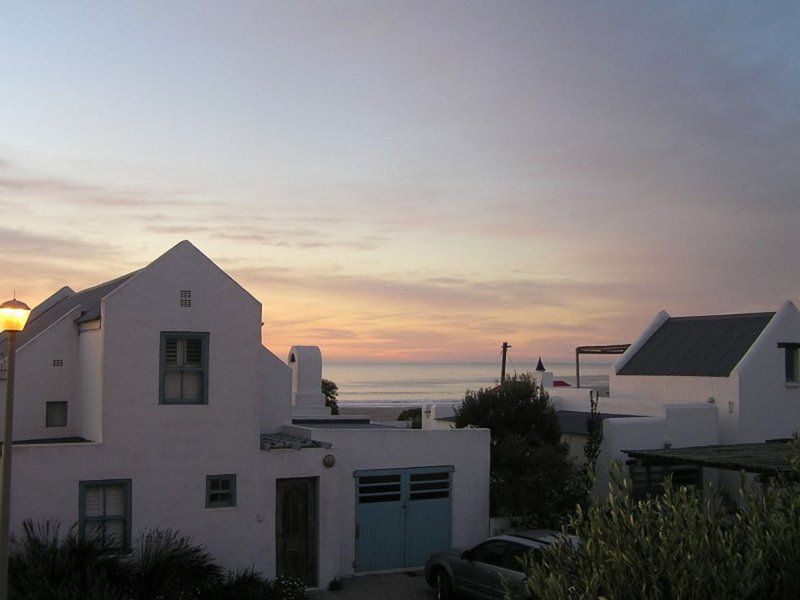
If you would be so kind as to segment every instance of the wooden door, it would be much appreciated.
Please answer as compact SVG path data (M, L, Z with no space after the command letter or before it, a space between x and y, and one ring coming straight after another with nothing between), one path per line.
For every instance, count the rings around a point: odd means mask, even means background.
M310 586L316 586L317 582L317 478L312 478L277 479L276 500L276 553L277 559L276 574L298 578Z

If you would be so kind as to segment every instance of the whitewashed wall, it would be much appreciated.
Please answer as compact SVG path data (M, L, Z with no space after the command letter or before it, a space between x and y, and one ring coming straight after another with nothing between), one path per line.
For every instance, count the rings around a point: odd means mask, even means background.
M19 347L17 352L14 420L14 434L16 439L31 439L60 437L80 435L81 403L77 388L77 374L79 369L78 338L74 320L81 312L76 308L48 329ZM68 426L45 428L45 409L47 401L68 401ZM53 367L53 359L63 360L63 367ZM4 399L6 389L3 384L0 394ZM0 414L0 424L3 418Z
M295 430L333 443L331 450L260 451L259 433L277 431L291 422L291 373L289 367L261 345L261 305L188 242L184 241L116 289L102 301L102 326L66 337L80 361L71 370L81 383L73 386L82 403L80 430L85 436L103 443L15 446L11 515L12 531L19 531L22 519L54 519L69 527L78 520L79 480L131 479L133 540L153 527L171 527L195 538L226 566L240 568L251 566L273 577L275 566L275 481L282 477L319 477L320 508L320 583L352 572L355 499L353 472L360 469L454 465L454 543L467 545L479 541L488 531L489 431L351 430ZM208 405L159 405L159 355L161 331L209 332ZM205 508L206 475L237 474L237 507L210 509ZM43 344L40 350L31 345L27 364L20 360L19 396L39 394L34 384L38 358L50 357L52 346ZM180 308L180 290L192 289L192 308ZM337 455L336 467L325 469L321 459L327 452Z
M628 457L622 450L633 450L656 449L668 446L674 448L719 444L720 438L717 411L715 405L691 403L669 405L665 407L664 416L652 417L637 417L606 419L603 423L603 443L598 463L598 479L596 489L599 493L606 493L609 481L608 470L613 461L627 461Z
M781 308L737 367L733 375L738 377L739 397L737 409L740 413L738 441L745 443L790 436L800 429L800 387L785 384L785 354L783 349L778 347L778 343L785 342L800 343L800 314L793 303L787 302Z

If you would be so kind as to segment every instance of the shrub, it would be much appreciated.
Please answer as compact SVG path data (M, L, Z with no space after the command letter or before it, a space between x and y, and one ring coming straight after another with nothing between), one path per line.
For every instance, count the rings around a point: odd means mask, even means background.
M14 540L14 549L9 558L9 597L13 600L49 600L83 600L90 598L101 600L123 600L123 592L117 584L126 577L125 568L117 558L105 556L91 544L80 540L74 526L62 537L59 524L49 521L34 523L28 520L23 523L23 536L18 540Z
M579 512L571 520L571 527L581 540L581 544L557 543L544 552L540 561L528 566L528 591L537 598L556 599L634 598L643 600L729 598L800 598L800 486L797 482L777 481L761 490L742 491L743 507L735 510L722 494L707 490L704 496L694 489L672 486L668 480L663 495L633 502L629 483L616 472L614 488L608 501Z
M180 535L176 530L152 530L141 536L140 541L127 561L130 569L129 591L132 599L139 600L161 599L178 600L193 600L214 589L222 583L222 574L220 569L203 547L192 543L191 538Z
M307 600L307 595L305 589L305 584L299 579L291 577L280 576L272 582L273 589L271 593L270 600Z
M561 441L561 430L557 415L548 395L529 374L514 375L495 388L467 392L462 405L456 409L456 427L482 427L491 429L490 469L490 509L493 517L522 517L524 525L530 527L557 527L571 514L577 504L586 498L585 480L579 468L570 460L568 446Z
M303 582L292 578L278 578L272 583L251 569L224 573L203 547L193 543L191 539L173 530L153 530L143 535L133 553L128 556L107 555L90 543L81 541L74 526L62 536L58 523L46 521L37 524L27 520L23 525L23 534L19 540L15 540L9 563L10 571L9 600L303 600L307 598Z
M252 569L247 569L228 572L223 580L214 589L209 591L203 596L203 600L271 600L273 588L270 582Z
M421 408L412 408L403 410L398 416L396 420L399 421L406 421L411 422L411 428L416 429L420 429L422 421L422 412Z

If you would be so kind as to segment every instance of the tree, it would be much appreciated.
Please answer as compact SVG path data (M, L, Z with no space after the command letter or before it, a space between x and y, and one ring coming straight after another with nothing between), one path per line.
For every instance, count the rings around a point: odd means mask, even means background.
M664 494L636 502L632 499L630 484L617 464L609 500L573 515L569 527L580 540L579 544L564 542L554 544L527 565L528 590L533 597L554 600L610 598L635 598L643 600L729 598L799 598L800 593L800 485L797 472L792 479L778 479L759 489L746 488L740 491L741 505L735 508L724 495L709 488L702 491L665 482Z
M592 484L593 479L596 473L596 465L600 452L603 439L603 422L598 410L598 398L596 392L592 391L590 394L590 411L587 421L587 439L584 446L584 453L586 461L587 486Z
M422 408L412 408L403 410L398 416L396 420L399 421L407 421L411 422L411 428L416 429L421 429L422 412Z
M585 497L585 486L579 470L569 457L568 446L561 441L561 431L557 415L548 395L535 381L530 374L515 374L498 387L467 392L463 403L456 411L456 427L483 427L491 430L490 478L490 510L494 517L521 517L527 527L553 527L559 525Z
M323 378L321 384L321 390L325 398L325 406L331 408L331 414L335 415L339 415L338 398L338 388L337 384L330 380Z

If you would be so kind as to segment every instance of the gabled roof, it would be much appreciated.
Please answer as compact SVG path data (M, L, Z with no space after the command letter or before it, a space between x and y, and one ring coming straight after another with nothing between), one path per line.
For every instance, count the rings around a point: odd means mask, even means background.
M774 312L668 318L618 372L618 375L672 376L727 377L741 360L775 314Z
M54 304L41 311L36 310L40 307L34 308L32 315L22 332L18 334L17 343L18 348L41 333L78 306L81 306L81 313L76 320L77 324L99 318L101 301L106 296L129 279L139 271L135 271L126 275L73 294L66 296ZM0 357L5 356L6 347L3 343Z

